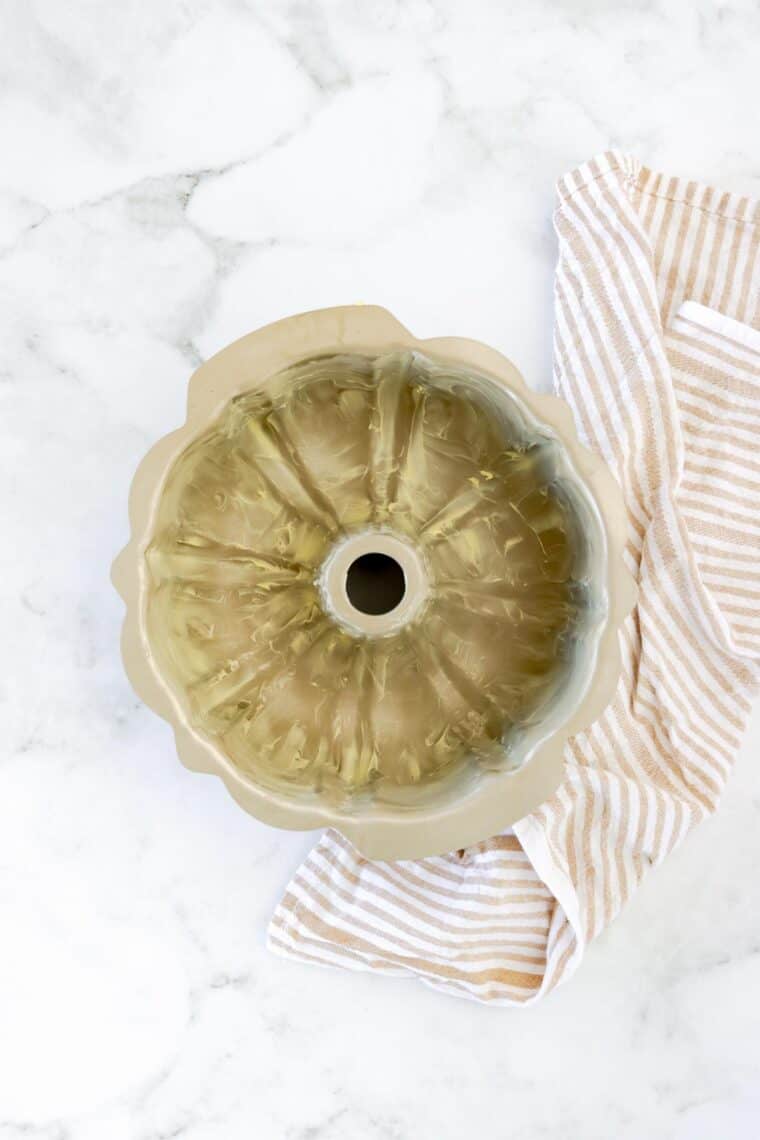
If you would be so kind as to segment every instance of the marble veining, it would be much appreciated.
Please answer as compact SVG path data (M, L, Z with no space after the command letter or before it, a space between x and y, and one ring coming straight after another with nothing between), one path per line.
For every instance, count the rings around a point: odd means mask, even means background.
M248 330L296 311L364 300L386 305L421 336L468 335L502 349L537 387L550 388L553 182L560 173L612 144L657 168L759 194L755 115L760 13L754 0L538 4L404 0L385 4L338 0L168 0L164 4L36 0L5 7L0 44L0 189L2 616L9 651L0 678L0 1140L270 1140L453 1140L465 1134L526 1140L741 1140L754 1136L759 1110L760 936L755 899L760 833L755 758L760 729L757 717L720 810L657 873L588 955L579 975L540 1007L512 1013L454 1003L409 982L301 968L268 956L262 943L270 909L313 838L271 831L239 811L220 787L180 768L168 727L140 706L122 673L117 648L122 608L108 581L108 566L127 538L126 493L135 465L150 444L182 421L187 377L200 361Z

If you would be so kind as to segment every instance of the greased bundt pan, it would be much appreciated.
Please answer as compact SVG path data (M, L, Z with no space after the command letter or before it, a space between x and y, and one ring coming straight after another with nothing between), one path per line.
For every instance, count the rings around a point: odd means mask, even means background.
M634 583L623 567L624 511L618 488L602 461L578 444L569 408L559 399L531 392L506 358L476 342L456 339L416 340L384 309L359 305L297 315L244 337L201 366L190 382L187 424L154 446L136 473L129 502L133 538L114 563L113 579L127 606L122 649L129 677L142 698L173 725L179 756L192 769L217 773L241 806L269 824L304 829L335 825L373 859L417 857L465 846L507 827L552 794L560 779L563 742L599 714L613 693L619 674L617 628L634 601Z

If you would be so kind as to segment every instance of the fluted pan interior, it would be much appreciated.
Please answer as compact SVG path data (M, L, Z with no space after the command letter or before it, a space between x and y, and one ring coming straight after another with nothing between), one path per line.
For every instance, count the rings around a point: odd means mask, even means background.
M213 739L233 766L263 787L342 803L415 804L450 779L473 780L481 768L519 767L587 680L605 605L602 578L594 573L603 541L600 519L557 438L531 416L514 396L488 377L408 351L381 354L326 354L290 367L265 385L230 400L216 421L179 454L164 482L146 555L149 580L145 619L152 650L193 728ZM420 569L398 618L373 633L346 620L325 587L326 569L342 544L359 538L370 547L390 536ZM360 585L371 607L372 579L365 576Z

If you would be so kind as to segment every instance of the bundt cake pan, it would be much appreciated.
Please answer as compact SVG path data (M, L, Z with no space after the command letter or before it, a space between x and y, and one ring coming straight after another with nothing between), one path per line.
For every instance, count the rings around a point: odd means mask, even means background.
M241 806L270 825L301 829L337 826L370 858L412 858L459 848L503 830L551 795L561 778L563 743L601 713L619 677L618 627L634 602L634 583L622 564L625 516L619 488L601 460L579 445L569 408L558 398L535 394L505 358L479 343L458 339L417 340L384 309L358 305L302 314L247 335L204 364L190 381L187 423L151 449L136 473L130 496L131 541L114 562L113 580L127 606L122 645L127 672L139 696L173 726L178 753L187 768L219 775Z

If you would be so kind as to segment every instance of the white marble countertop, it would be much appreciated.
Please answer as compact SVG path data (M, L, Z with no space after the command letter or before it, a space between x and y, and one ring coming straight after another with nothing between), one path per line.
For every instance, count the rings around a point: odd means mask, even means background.
M264 948L265 925L279 892L312 840L271 830L242 814L218 783L181 769L166 725L139 705L123 675L116 648L123 608L108 582L109 562L126 538L126 493L135 464L152 441L182 421L187 377L198 362L251 328L299 310L362 300L383 303L419 335L468 334L501 348L536 385L547 387L550 366L553 184L557 174L612 144L658 168L758 194L757 85L760 12L755 1L495 4L489 0L280 0L32 1L3 8L0 98L0 400L2 619L7 657L0 678L0 1140L455 1140L466 1136L534 1140L731 1140L756 1136L760 1114L760 806L756 768L760 723L757 716L720 812L685 843L590 951L578 975L537 1009L493 1011L443 997L411 982L309 969L274 958Z

